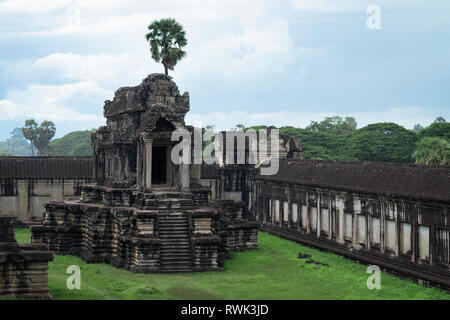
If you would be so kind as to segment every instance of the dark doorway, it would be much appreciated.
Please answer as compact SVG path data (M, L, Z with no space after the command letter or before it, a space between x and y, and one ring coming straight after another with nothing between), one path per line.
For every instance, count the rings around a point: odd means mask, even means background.
M166 147L154 146L152 149L152 184L167 184L167 151Z

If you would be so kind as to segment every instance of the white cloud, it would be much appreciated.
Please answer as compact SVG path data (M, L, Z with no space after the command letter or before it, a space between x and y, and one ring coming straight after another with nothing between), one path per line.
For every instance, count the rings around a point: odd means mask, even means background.
M15 118L19 110L19 109L14 103L9 100L3 99L5 100L0 100L0 120L9 120Z
M50 74L57 75L60 79L88 81L111 82L126 78L144 77L146 73L145 70L149 70L150 61L147 50L140 50L127 53L119 54L99 54L85 55L70 53L54 53L45 57L36 60L32 65L29 72L39 74Z
M338 0L340 1L332 0L292 0L293 5L295 10L308 11L338 12L359 11L364 10L365 7L367 7L367 3L365 1L357 0Z
M62 8L66 6L70 3L70 0L5 0L0 3L0 15L14 14L20 13L25 14L33 14L47 12L56 10Z
M180 64L179 70L183 77L187 77L199 74L211 73L227 79L235 81L239 78L239 81L246 81L250 78L258 78L263 75L268 75L275 72L282 72L286 70L296 62L298 58L305 54L309 48L296 47L289 34L288 23L286 20L278 18L268 18L263 22L256 22L243 26L238 32L225 34L220 36L213 40L202 43L189 54L184 63Z
M8 90L6 99L0 100L0 120L8 120L16 118L34 118L38 120L66 121L75 122L103 122L102 117L99 115L101 107L97 112L80 112L70 105L70 100L73 99L80 102L88 100L94 96L103 95L110 93L100 88L95 82L79 82L79 83L60 85L30 85L23 89L19 89L13 88Z
M22 36L52 37L66 33L96 35L123 45L113 45L120 52L110 52L99 54L82 54L75 52L56 52L31 62L16 61L16 66L8 66L3 73L4 77L14 78L18 75L28 74L28 78L38 82L40 77L53 80L63 79L82 81L92 80L100 82L103 87L110 87L117 84L117 79L135 81L139 81L148 73L162 70L162 66L157 66L151 61L144 35L148 23L155 18L160 18L170 14L183 23L188 35L189 43L187 49L188 55L177 67L177 79L187 80L207 74L233 82L237 79L243 83L261 79L288 71L301 59L320 53L318 49L297 46L291 38L287 19L282 14L271 12L272 7L282 5L266 2L233 0L226 3L219 1L196 1L187 3L174 1L162 2L160 6L152 2L151 6L145 3L136 4L113 1L103 1L95 2L78 0L78 4L81 9L81 28L75 28L71 25L57 25L49 30L37 30L30 32L21 32ZM139 13L129 11L139 7ZM125 83L130 86L135 83Z

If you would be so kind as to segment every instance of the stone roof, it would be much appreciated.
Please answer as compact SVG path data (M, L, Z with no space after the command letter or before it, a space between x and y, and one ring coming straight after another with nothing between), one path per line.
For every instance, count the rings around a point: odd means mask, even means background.
M144 111L156 104L164 105L167 107L172 107L174 106L182 109L184 115L189 109L189 98L187 92L181 96L177 86L170 76L159 73L155 73L149 75L142 81L140 85L132 87L122 87L117 90L112 101L108 100L105 101L104 110L104 116L109 119L120 115Z
M91 179L93 176L93 157L0 157L0 179L10 178L21 179Z
M265 176L259 175L255 178L264 180L293 183L308 186L355 192L390 195L409 198L450 202L450 166L432 166L396 163L351 162L337 161L315 160L280 159L280 165L278 173L272 176Z
M104 116L108 118L116 116L121 114L128 113L136 112L145 110L143 106L141 105L139 97L139 85L134 87L123 87L118 89L115 93L114 100L112 101L105 101Z

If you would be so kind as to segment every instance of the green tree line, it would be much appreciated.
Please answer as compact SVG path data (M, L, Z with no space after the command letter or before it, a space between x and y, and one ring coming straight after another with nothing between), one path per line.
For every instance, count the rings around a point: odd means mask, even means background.
M354 118L349 117L345 118L335 116L326 118L321 122L312 121L306 128L298 128L290 126L279 127L280 134L288 134L292 137L299 138L303 148L305 159L356 161L397 162L410 163L414 162L431 165L450 165L450 123L439 117L434 123L424 128L416 125L412 131L394 123L374 123L357 130L357 124ZM23 128L17 128L12 131L9 139L0 142L0 156L16 155L21 156L30 156L36 148L39 155L62 156L91 156L93 153L91 145L91 134L96 130L75 131L57 139L47 139L54 134L55 127L45 121L40 126L35 122L28 120ZM25 131L30 139L36 139L44 132L40 143L27 142L24 136L23 131L34 127L35 133ZM267 126L256 126L245 128L241 123L232 130L257 129L267 128ZM214 131L215 125L208 125L207 130ZM42 142L48 140L48 145Z
M417 131L418 125L415 126L416 130L409 130L395 123L374 123L358 129L355 119L350 117L344 119L338 116L324 118L321 122L312 121L309 126L302 128L287 126L278 128L281 134L288 134L292 137L300 139L304 152L304 158L309 159L353 161L420 163L426 164L445 165L450 164L450 123L441 117L437 118L435 122L425 128L421 128ZM249 128L257 129L268 128L265 126L254 126Z

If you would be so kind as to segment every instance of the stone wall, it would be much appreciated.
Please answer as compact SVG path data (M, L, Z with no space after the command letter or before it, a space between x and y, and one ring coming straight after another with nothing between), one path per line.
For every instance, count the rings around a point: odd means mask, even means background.
M90 181L93 174L93 158L53 157L0 157L0 216L12 216L17 217L18 222L27 223L41 219L42 215L45 210L43 204L50 201L61 201L77 199L81 193L81 185Z
M28 223L32 221L40 220L45 209L44 204L51 201L60 201L77 199L80 195L81 189L81 184L90 180L54 180L14 179L0 180L0 184L3 188L0 191L0 215L5 216L12 216L17 217L20 222L24 223ZM13 192L5 192L10 185L12 185Z

